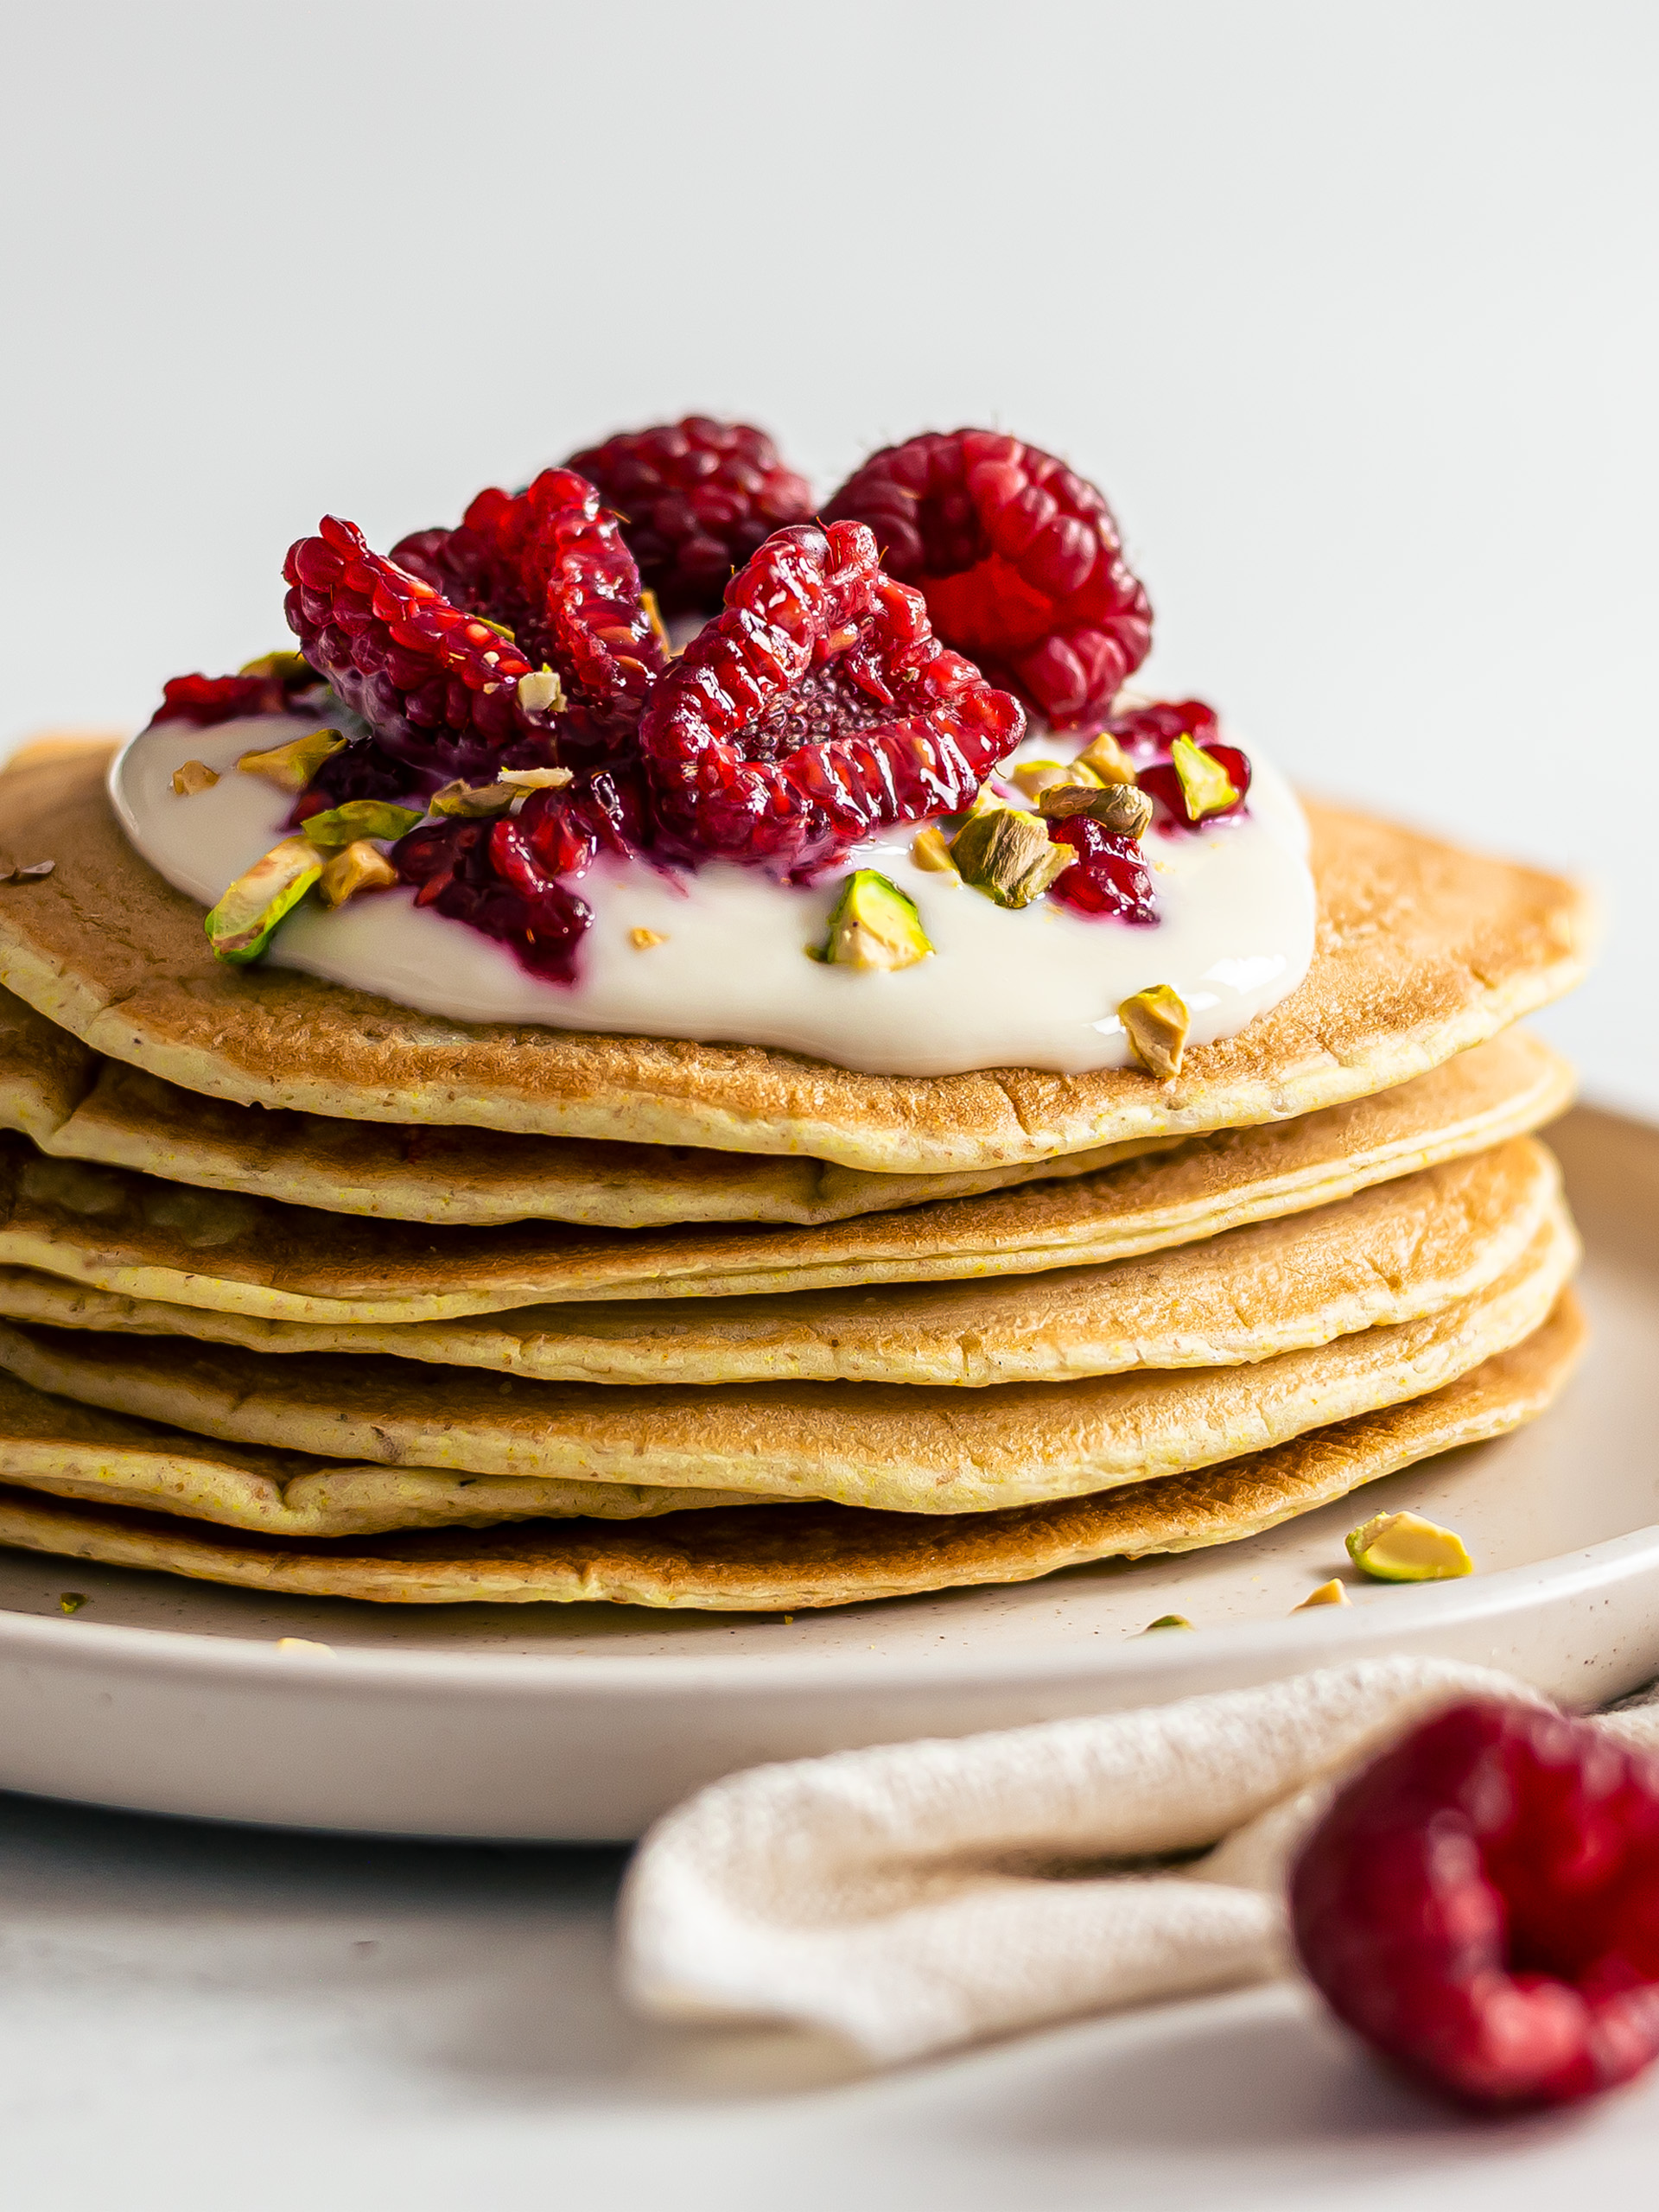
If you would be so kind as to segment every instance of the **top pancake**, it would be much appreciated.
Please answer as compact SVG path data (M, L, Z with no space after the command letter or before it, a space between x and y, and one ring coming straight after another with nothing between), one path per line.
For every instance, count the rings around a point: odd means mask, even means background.
M1592 934L1585 895L1557 876L1465 853L1408 830L1325 808L1309 809L1320 912L1315 957L1302 987L1236 1036L1190 1052L1180 1076L1165 1084L1134 1069L1070 1076L1013 1068L931 1078L871 1076L771 1049L451 1022L281 969L232 970L212 958L196 904L173 890L131 850L112 817L97 760L43 763L9 776L0 862L55 861L49 878L0 884L0 982L92 1047L187 1088L238 1102L374 1122L461 1124L535 1134L817 1157L879 1173L952 1173L1020 1162L1124 1141L1247 1125L1304 1113L1395 1085L1484 1039L1579 980Z
M976 1195L1027 1181L1085 1176L1127 1158L1179 1143L1179 1138L1150 1138L1039 1160L938 1175L880 1174L806 1157L747 1155L683 1147L543 1136L464 1128L362 1122L212 1099L98 1053L0 988L0 1128L17 1129L53 1156L137 1170L165 1180L353 1215L470 1229L537 1218L604 1228L646 1229L681 1224L745 1222L818 1226L931 1201ZM1559 1089L1563 1071L1532 1040L1535 1078Z

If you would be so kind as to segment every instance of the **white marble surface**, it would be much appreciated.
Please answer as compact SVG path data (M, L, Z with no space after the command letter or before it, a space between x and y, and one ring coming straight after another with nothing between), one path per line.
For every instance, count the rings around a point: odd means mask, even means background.
M189 1827L11 1800L0 1800L0 2124L8 2202L69 2211L118 2205L123 2212L441 2211L504 2202L716 2212L893 2212L1243 2206L1554 2212L1566 2196L1646 2203L1659 2151L1659 2080L1588 2113L1472 2127L1384 2081L1287 1985L1079 2025L887 2076L862 2075L832 2048L785 2035L644 2027L618 2010L606 1973L615 1853L363 1844Z
M0 81L8 344L0 353L1 746L46 724L141 721L167 672L230 666L278 642L281 552L330 507L387 540L611 428L694 405L754 416L828 486L876 439L991 419L1067 454L1109 487L1160 613L1159 677L1205 689L1307 783L1599 875L1616 924L1599 978L1548 1022L1600 1096L1659 1116L1652 611L1659 601L1651 102L1659 16L1641 0L1182 1L1075 0L938 8L639 0L622 38L607 11L503 0L461 16L430 0L92 5L19 17ZM950 2207L1555 2208L1569 2199L1645 2204L1659 2152L1659 2083L1582 2118L1470 2128L1388 2087L1284 1989L1077 2028L875 2082L785 2039L645 2031L618 2014L606 1984L607 1857L370 1846L174 1827L0 1800L0 2164L11 2203L175 2212L495 2204Z

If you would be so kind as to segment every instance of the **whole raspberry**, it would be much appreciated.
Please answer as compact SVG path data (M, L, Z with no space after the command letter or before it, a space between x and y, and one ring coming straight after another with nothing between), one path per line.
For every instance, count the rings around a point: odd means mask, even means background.
M642 583L655 593L664 613L718 611L726 583L775 529L810 518L812 503L807 480L782 464L772 439L755 427L692 416L679 423L616 435L570 458L566 465L594 482L606 503L620 512L625 539L638 565Z
M1153 614L1145 592L1123 560L1117 527L1103 494L1052 456L998 432L965 429L918 437L874 454L837 492L823 511L825 518L861 521L874 531L888 573L920 588L940 639L975 659L991 680L1014 690L1058 729L1097 725L1123 681L1147 658Z
M882 574L870 531L843 522L825 531L807 524L776 532L726 588L726 610L704 627L655 688L639 728L658 824L684 853L770 864L785 872L809 870L875 828L958 810L969 804L988 769L1019 742L1026 720L1018 702L934 639L921 595Z
M296 542L286 560L287 617L309 663L368 724L385 752L417 766L464 774L569 756L582 760L620 748L631 735L645 695L663 662L662 645L640 602L634 566L591 486L567 471L548 471L516 498L495 490L479 494L457 531L421 533L398 548L409 566L373 553L355 524L326 517L317 536Z
M1410 2075L1465 2104L1487 2108L1571 2102L1630 2080L1659 2055L1659 1761L1628 1751L1591 1726L1527 1707L1478 1700L1461 1703L1421 1724L1346 1784L1304 1846L1291 1874L1289 1899L1295 1942L1306 1969L1342 2020Z

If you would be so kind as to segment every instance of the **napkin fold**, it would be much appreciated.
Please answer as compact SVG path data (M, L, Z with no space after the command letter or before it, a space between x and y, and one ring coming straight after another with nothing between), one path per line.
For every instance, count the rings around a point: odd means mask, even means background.
M679 2020L780 2020L839 2033L877 2062L893 2062L1088 2012L1271 1978L1290 1967L1282 1890L1288 1859L1344 1775L1424 1713L1471 1694L1547 1703L1514 1677L1455 1662L1401 1658L1356 1662L1264 1687L969 1737L877 1747L746 1770L702 1789L655 1825L635 1854L620 1903L620 1974L625 1994L647 2014ZM1609 1716L1602 1725L1634 1744L1659 1745L1659 1707Z

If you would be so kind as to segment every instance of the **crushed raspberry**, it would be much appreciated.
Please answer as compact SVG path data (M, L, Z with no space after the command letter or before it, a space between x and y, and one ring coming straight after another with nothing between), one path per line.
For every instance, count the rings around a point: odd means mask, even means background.
M574 980L579 944L593 919L592 909L567 883L582 874L602 849L626 856L637 853L648 833L638 767L619 764L582 774L566 791L534 791L516 815L489 821L448 818L422 823L396 844L391 855L403 879L417 886L416 902L468 923L506 944L526 969L547 980L567 984Z
M462 774L569 758L600 758L626 744L664 655L641 602L632 563L592 487L568 471L547 471L517 498L494 490L479 494L457 531L419 533L398 549L426 573L372 553L354 524L327 517L315 537L297 541L286 559L287 614L307 658L371 728L385 751L417 765ZM563 697L544 702L536 680L543 666L560 677Z
M296 827L310 816L356 800L398 802L428 797L446 778L443 770L435 767L418 769L386 753L372 737L358 737L324 760L302 793L289 818L289 827Z
M990 768L1020 741L1025 717L1016 700L991 686L971 664L938 645L920 594L882 573L871 533L859 524L840 523L825 531L807 524L777 531L727 588L725 610L703 628L656 687L639 728L660 828L684 853L770 864L784 871L809 870L873 830L963 809Z
M774 530L808 519L812 509L807 480L782 465L772 441L755 427L693 416L678 423L620 435L571 457L566 466L594 482L606 503L621 513L623 533L645 585L655 592L664 613L719 611L725 585Z
M296 696L316 686L318 675L295 655L271 655L272 668L269 673L248 673L215 677L195 672L175 677L163 685L163 703L152 718L152 727L175 720L204 728L245 717L288 712Z
M1123 559L1117 526L1103 494L1052 456L1000 433L965 429L924 435L875 454L843 485L824 509L825 518L861 522L874 532L888 573L920 588L940 639L972 658L992 681L1015 691L1058 729L1097 725L1125 678L1147 658L1153 616L1146 593Z
M1134 839L1109 832L1102 823L1081 815L1049 824L1051 839L1074 847L1080 857L1053 882L1051 896L1080 912L1121 919L1137 925L1154 925L1159 918L1152 876Z
M1590 1726L1524 1707L1478 1700L1462 1703L1425 1721L1345 1785L1301 1850L1288 1892L1296 1943L1306 1969L1344 2023L1409 2074L1468 2105L1488 2109L1572 2102L1630 2080L1659 2055L1659 1761L1627 1751Z

